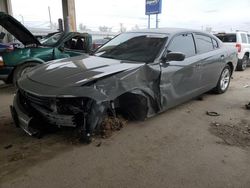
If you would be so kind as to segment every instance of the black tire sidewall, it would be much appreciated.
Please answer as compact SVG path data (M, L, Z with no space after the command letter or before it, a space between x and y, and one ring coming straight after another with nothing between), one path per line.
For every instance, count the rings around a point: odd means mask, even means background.
M248 62L249 61L248 56L244 55L243 59L242 60L242 65L241 63L242 70L245 70L247 66ZM246 66L244 68L243 65L246 64Z
M249 59L247 55L244 55L242 59L238 62L236 70L239 71L244 71L245 70L248 63ZM244 68L243 65L246 61L246 65Z

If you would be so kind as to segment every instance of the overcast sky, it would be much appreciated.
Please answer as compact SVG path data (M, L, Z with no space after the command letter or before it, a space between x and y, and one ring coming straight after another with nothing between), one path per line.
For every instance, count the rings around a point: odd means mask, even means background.
M218 31L227 31L239 29L244 30L250 30L250 0L162 0L162 14L159 15L159 27L179 27L200 29L210 27ZM105 26L112 27L113 32L114 31L118 30L121 22L128 30L138 25L140 29L147 27L147 16L145 16L145 0L90 0L75 0L76 6L77 25L82 24L93 30L98 30L98 26ZM22 21L22 17L25 23L32 21L41 21L36 26L43 26L42 22L49 22L48 7L50 5L52 21L57 23L57 19L62 17L61 4L61 0L12 0L13 11L14 15L18 20ZM151 26L155 28L155 16L152 16L151 22Z

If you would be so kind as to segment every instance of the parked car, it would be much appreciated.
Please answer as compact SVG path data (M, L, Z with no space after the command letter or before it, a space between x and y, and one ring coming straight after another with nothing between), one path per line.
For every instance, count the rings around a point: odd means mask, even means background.
M23 129L30 135L36 135L40 130L34 127L40 122L42 126L49 125L72 127L81 127L83 138L89 138L94 132L100 128L101 123L106 116L115 116L119 114L128 119L143 120L184 102L211 90L219 94L227 91L234 68L237 62L237 49L223 46L221 41L214 36L200 31L183 29L169 29L162 29L142 30L123 33L113 39L101 47L93 56L85 55L51 62L39 66L22 77L17 83L18 89L11 107L12 115L15 123Z
M240 31L236 31L238 32L222 33L214 34L227 46L233 46L237 48L238 52L238 61L237 65L236 70L240 71L244 71L246 68L248 64L250 64L249 58L250 50L250 34L246 33L248 32Z
M6 13L0 12L0 25L3 27L25 46L22 48L16 48L12 51L0 53L0 56L3 61L0 65L0 80L7 82L16 82L22 75L36 65L41 64L47 61L75 56L80 55L84 53L89 53L92 47L91 35L84 33L73 32L65 33L57 33L41 41L37 40L35 36L29 31L19 22L14 18Z
M14 48L12 44L8 44L0 43L0 54L1 52L12 51Z

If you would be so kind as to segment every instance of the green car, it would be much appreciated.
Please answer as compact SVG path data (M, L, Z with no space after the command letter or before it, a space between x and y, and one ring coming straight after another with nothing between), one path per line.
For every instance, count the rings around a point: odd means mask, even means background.
M11 16L3 12L0 12L0 25L11 34L19 41L24 45L20 48L13 48L15 50L7 51L0 53L0 79L7 83L15 83L23 74L36 65L44 63L48 61L58 59L81 55L81 54L90 52L92 47L92 36L86 33L70 32L67 33L63 32L59 32L47 38L43 39L39 41L31 32L24 27L21 23Z

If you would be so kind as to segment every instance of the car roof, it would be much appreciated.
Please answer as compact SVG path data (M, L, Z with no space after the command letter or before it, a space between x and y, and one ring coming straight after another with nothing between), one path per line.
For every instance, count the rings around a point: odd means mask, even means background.
M130 31L132 33L134 32L145 33L143 32L148 33L155 33L168 34L172 34L170 35L183 32L198 32L205 33L210 35L212 35L208 33L203 31L190 29L180 28L159 28L155 29L155 28L153 29L142 29L138 30Z
M250 34L246 31L237 31L233 32L219 32L214 34L218 35L216 34L220 35L218 34L222 35L235 34L239 33Z

